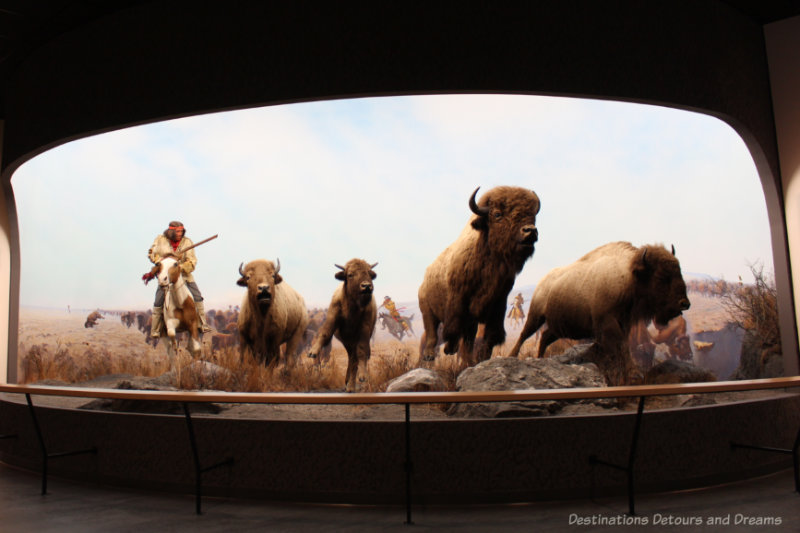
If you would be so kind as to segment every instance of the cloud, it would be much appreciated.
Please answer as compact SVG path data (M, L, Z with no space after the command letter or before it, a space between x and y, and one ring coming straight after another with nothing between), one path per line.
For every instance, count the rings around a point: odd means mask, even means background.
M241 289L235 286L238 264L257 258L280 259L285 279L305 296L309 305L325 305L336 285L333 265L357 256L379 264L375 290L401 301L414 299L427 265L456 238L469 217L467 199L474 188L510 184L534 189L542 199L539 246L519 278L520 284L534 283L552 268L569 263L595 247L613 240L628 240L637 245L654 242L676 245L684 270L734 278L747 271L747 261L760 260L771 270L770 236L763 196L753 162L740 138L723 122L703 115L652 106L551 97L480 95L454 95L344 100L280 106L198 116L112 132L58 147L21 166L12 181L18 206L22 251L22 300L24 305L149 308L154 288L141 285L140 275L149 268L145 251L171 219L183 220L195 241L218 233L220 238L198 249L198 283L211 307L239 303Z

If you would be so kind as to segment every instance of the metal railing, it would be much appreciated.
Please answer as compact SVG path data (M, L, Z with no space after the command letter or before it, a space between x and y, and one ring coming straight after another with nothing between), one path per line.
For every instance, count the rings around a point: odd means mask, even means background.
M405 406L405 424L406 524L412 524L411 507L412 496L411 427L410 405L415 404L435 404L597 399L604 398L638 398L639 400L627 465L619 465L604 461L594 456L588 457L591 464L611 467L626 472L628 485L629 514L635 515L635 487L634 466L645 402L647 397L692 394L701 394L793 388L800 387L800 376L735 381L560 389L470 392L355 393L248 393L234 392L130 390L30 385L0 384L0 393L21 394L25 395L40 444L43 459L42 494L46 493L48 459L86 453L98 453L96 448L50 454L46 448L41 428L37 420L31 395L151 401L169 401L183 404L195 469L196 491L196 512L201 515L202 473L234 462L233 457L204 468L200 463L191 416L188 405L194 403L303 404L320 405L392 404ZM730 442L732 448L744 448L789 454L793 456L795 488L800 493L799 429L792 449L786 449ZM0 438L14 438L16 435L2 435Z

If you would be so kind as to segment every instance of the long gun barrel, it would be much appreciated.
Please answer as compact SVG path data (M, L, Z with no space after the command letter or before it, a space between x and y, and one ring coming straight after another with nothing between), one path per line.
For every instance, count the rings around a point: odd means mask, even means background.
M178 250L177 253L179 255L189 250L208 242L218 237L218 234L217 234L210 237L196 243L191 246L187 247L186 249Z

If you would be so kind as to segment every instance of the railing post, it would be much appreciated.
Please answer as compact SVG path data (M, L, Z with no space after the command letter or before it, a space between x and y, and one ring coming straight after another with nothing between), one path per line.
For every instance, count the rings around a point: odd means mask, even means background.
M797 455L800 450L800 427L798 430L793 446L791 449L769 447L730 442L731 449L748 449L787 454L791 454L793 461L793 465L795 488L795 492L800 492L800 457Z
M94 447L87 449L67 452L53 453L48 453L41 428L36 415L30 393L25 394L31 417L40 446L43 464L42 471L42 490L41 494L45 495L47 491L48 462L50 458L58 458L82 454L91 453L96 454L98 448Z
M405 403L405 459L406 488L406 525L413 525L411 512L412 492L411 484L412 480L413 465L411 459L411 438L410 407L410 403Z
M627 466L623 466L608 462L598 459L596 455L591 455L589 459L591 466L599 465L597 464L620 470L625 471L627 475L627 481L629 512L629 516L635 516L635 487L634 468L642 420L645 401L646 396L641 396L639 400L628 460Z
M230 457L220 462L204 468L201 466L197 444L191 416L188 405L185 401L183 405L187 426L195 471L196 515L202 514L201 510L202 490L202 475L203 473L222 466L234 464L234 458Z

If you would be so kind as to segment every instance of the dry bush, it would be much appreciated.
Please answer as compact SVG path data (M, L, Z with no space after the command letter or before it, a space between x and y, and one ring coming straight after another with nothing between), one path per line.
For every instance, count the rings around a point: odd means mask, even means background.
M777 305L777 292L774 279L764 273L763 265L757 264L749 265L755 283L751 285L746 285L740 282L738 285L728 284L727 289L722 295L722 303L732 324L759 338L764 346L780 347L780 336Z
M444 383L444 391L456 391L456 383L458 376L467 366L456 354L451 356L441 356L437 357L433 368L440 376Z
M385 392L387 384L393 379L406 373L413 368L411 359L415 344L414 342L389 341L377 345L373 348L368 367L369 378L365 390L369 392Z
M159 361L157 356L150 351L144 349L139 352L111 353L107 348L66 346L59 343L53 352L49 346L42 344L34 344L20 360L20 383L28 383L50 379L73 383L88 381L104 375L123 373L142 376L156 376L161 374L169 367L165 359Z

